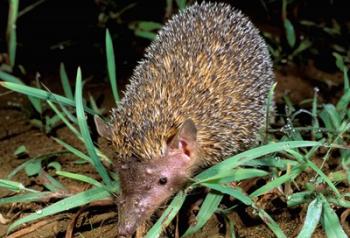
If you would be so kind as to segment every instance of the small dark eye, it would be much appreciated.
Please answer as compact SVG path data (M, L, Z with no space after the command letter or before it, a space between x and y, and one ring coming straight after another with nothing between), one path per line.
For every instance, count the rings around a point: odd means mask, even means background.
M159 180L159 184L161 185L165 185L167 182L167 178L165 177L161 177Z

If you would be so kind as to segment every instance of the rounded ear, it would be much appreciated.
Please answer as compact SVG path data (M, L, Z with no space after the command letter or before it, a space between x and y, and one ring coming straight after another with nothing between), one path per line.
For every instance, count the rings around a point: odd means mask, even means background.
M197 147L197 129L192 119L188 119L183 122L183 123L176 134L175 135L171 140L167 146L171 149L180 149L184 152L183 153L190 157L195 151Z
M192 119L188 119L184 121L184 122L180 128L178 133L180 136L182 138L192 142L196 142L197 136L197 129L195 125L195 124Z
M94 120L97 131L100 136L105 138L109 140L113 139L112 138L112 130L111 126L104 122L99 116L95 115L94 116Z

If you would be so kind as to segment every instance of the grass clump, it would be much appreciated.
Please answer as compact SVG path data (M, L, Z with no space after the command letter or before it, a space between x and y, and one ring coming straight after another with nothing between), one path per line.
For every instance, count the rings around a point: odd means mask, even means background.
M299 233L298 237L310 237L320 223L328 236L346 237L335 209L340 208L349 208L350 204L347 200L348 194L339 189L337 185L344 182L348 182L349 149L347 145L349 136L350 121L347 109L349 102L348 96L342 96L336 105L330 104L318 105L316 95L312 101L311 111L294 111L288 109L290 113L284 118L286 125L277 130L283 135L269 136L266 144L235 155L203 171L194 177L192 183L186 188L177 194L162 215L149 230L146 237L156 237L160 235L164 228L169 225L183 205L189 191L199 187L205 187L209 189L196 217L197 222L189 227L184 233L184 237L194 234L202 228L214 213L226 217L231 208L222 206L221 203L225 196L230 196L246 206L251 207L261 219L277 237L288 237L268 212L256 202L261 196L281 190L279 194L289 207L293 207L306 204L308 208L302 228ZM66 109L66 105L71 105L71 98L53 94L44 90L33 88L17 83L1 83L5 86L11 86L20 92L38 98L45 98L48 104L56 114L79 139L85 143L88 155L59 139L54 139L67 150L81 159L90 163L100 175L102 183L86 175L62 171L59 162L52 162L48 165L56 170L56 175L90 184L92 188L86 191L75 194L68 194L66 188L55 179L47 174L48 181L45 185L47 191L36 191L11 180L2 180L0 186L20 193L12 197L0 199L0 203L39 201L50 196L54 193L59 193L62 199L37 212L17 220L10 226L9 232L22 224L70 209L100 199L106 198L119 191L118 181L112 180L106 170L102 165L99 157L108 160L92 143L86 121L82 97L81 71L78 69L74 96L75 116ZM255 178L261 178L265 180L265 184L248 193L239 187L232 187L231 183L236 183ZM28 176L36 175L42 170L41 163L45 158L33 158L20 167L26 169ZM341 168L336 171L326 171L324 166L331 157L331 151L339 151ZM306 114L312 117L311 124L300 130L292 124L300 114ZM311 175L307 184L301 184L297 182L299 176L306 173ZM322 162L320 165L314 162L320 157ZM348 95L349 88L345 88L344 95ZM61 106L62 113L55 105ZM51 95L49 99L43 95ZM299 184L295 188L292 184ZM232 233L235 228L231 226Z
M41 210L17 220L9 226L8 233L23 224L47 217L48 216L87 204L93 201L109 198L114 193L119 192L119 183L115 180L112 181L101 161L110 162L110 160L96 148L91 139L86 117L85 112L96 115L95 111L85 106L85 102L82 96L82 90L83 86L82 81L81 70L78 68L75 89L75 95L73 95L63 63L60 68L61 80L65 94L64 96L58 95L47 90L25 85L21 80L5 72L0 72L1 86L13 91L26 95L31 102L33 106L40 105L44 101L53 110L55 118L66 125L78 139L82 141L85 145L88 155L58 138L53 139L67 150L58 153L72 153L78 158L91 164L99 174L103 181L99 182L91 177L84 175L61 170L61 166L59 162L55 161L48 164L48 168L53 168L56 175L83 182L92 185L92 188L76 194L69 193L67 188L52 176L45 172L41 162L54 157L58 154L54 153L31 158L11 172L6 179L0 180L0 188L14 191L19 194L4 198L0 198L0 204L19 202L25 202L42 201L51 198L62 198L59 201L48 206ZM40 176L45 178L45 182L43 183L44 191L27 188L20 183L10 179L17 174L23 168L28 176ZM66 106L75 108L74 115ZM110 53L108 60L115 56ZM115 80L114 76L111 80Z

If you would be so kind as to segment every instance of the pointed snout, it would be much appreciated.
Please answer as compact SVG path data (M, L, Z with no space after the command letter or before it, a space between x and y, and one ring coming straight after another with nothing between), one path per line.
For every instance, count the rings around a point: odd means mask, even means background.
M131 199L126 200L126 202L119 203L118 210L118 237L123 238L128 238L132 236L136 230L139 225L146 219L149 217L147 215L146 217L145 209L142 205L131 198Z
M131 237L134 232L135 232L137 227L136 223L131 224L129 220L129 222L124 224L119 223L118 226L118 237L121 238L127 238Z
M127 212L119 210L119 216L118 214L119 219L118 224L118 237L123 238L121 237L126 238L131 237L136 230L139 225L140 222L138 218L137 220L139 214L135 214L134 212L130 211Z

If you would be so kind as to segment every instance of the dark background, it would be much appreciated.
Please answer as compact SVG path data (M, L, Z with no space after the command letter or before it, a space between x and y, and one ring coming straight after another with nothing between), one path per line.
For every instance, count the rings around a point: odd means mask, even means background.
M129 77L138 60L142 58L144 48L149 44L149 40L135 36L133 31L128 28L128 24L134 21L154 21L162 23L166 20L165 16L166 0L147 1L143 0L117 0L113 1L89 0L47 0L39 6L19 18L17 22L17 42L18 42L16 63L24 66L29 74L37 72L54 74L58 73L59 63L64 62L69 72L74 72L77 66L81 66L85 75L105 75L106 68L104 48L105 27L109 28L113 37L117 64L117 73L120 79L124 80ZM349 43L349 33L344 33L342 38L330 39L316 31L304 29L298 25L300 20L309 20L319 24L332 24L332 19L336 19L338 23L345 25L349 24L348 0L295 0L288 2L288 17L295 26L296 32L314 39L315 47L323 49L316 55L306 57L321 57L317 62L324 70L332 71L335 69L331 51L327 47L332 40L339 41L343 45ZM224 1L232 4L246 13L261 30L269 32L283 38L284 36L283 23L281 19L281 0L236 0L234 1ZM8 0L0 0L0 52L7 52L5 36L8 8ZM99 17L103 12L107 15L112 12L118 12L130 4L134 5L122 14L119 19L108 19L101 23ZM19 11L37 1L20 1ZM174 2L172 14L178 11ZM286 44L282 39L281 44Z

